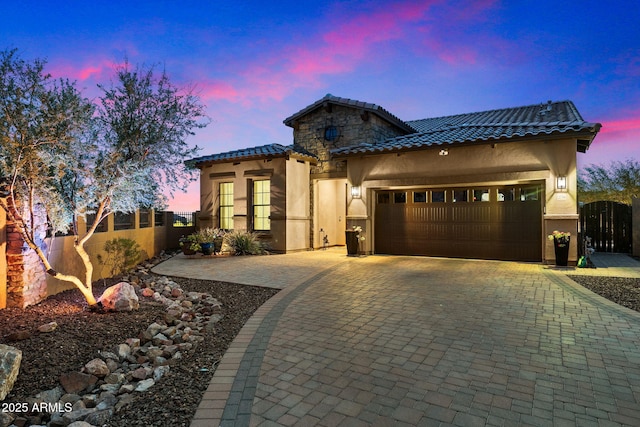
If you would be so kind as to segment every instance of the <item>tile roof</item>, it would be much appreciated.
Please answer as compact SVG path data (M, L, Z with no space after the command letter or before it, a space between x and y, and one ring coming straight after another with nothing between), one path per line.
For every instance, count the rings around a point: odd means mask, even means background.
M320 108L327 103L349 107L370 112L375 114L406 131L412 133L416 131L408 124L378 105L370 103L334 96L330 94L324 95L324 97L287 118L283 122L286 126L293 127L295 121L301 117L309 113L318 108Z
M330 151L334 156L408 150L433 146L492 141L556 134L571 133L583 134L584 138L577 150L584 152L602 125L584 121L572 101L550 102L522 107L509 108L418 120L407 121L406 123L418 131L408 135L396 137L377 143L364 143L354 146L338 148Z
M299 146L295 145L284 146L280 144L269 144L266 145L235 150L191 159L185 162L188 166L200 167L206 164L219 163L225 163L234 161L269 158L285 157L291 155L296 155L300 157L307 158L313 162L318 158L313 154Z

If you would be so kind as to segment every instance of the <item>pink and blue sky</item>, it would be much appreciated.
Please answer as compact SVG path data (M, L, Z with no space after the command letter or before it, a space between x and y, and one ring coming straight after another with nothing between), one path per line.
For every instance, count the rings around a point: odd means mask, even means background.
M587 154L578 154L579 166L640 158L640 4L637 0L585 1L528 0L514 1L481 0L477 1L328 0L323 2L302 0L254 1L135 0L40 2L29 0L3 2L0 17L0 49L18 48L23 58L47 58L47 70L54 76L75 79L88 97L97 95L96 83L107 83L113 75L113 66L127 58L131 64L155 65L165 69L175 84L195 86L213 122L189 141L202 147L202 155L272 143L291 144L293 130L283 125L282 120L327 94L375 103L406 120L541 103L550 100L572 100L586 120L604 124ZM169 206L176 210L197 210L199 186L192 185L186 194L178 194Z

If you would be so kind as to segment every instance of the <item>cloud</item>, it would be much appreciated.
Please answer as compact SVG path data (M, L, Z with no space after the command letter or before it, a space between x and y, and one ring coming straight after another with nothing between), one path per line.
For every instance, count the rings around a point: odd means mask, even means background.
M454 5L442 0L395 2L391 4L375 3L371 6L358 5L359 9L344 3L329 5L325 12L296 33L282 35L273 39L252 41L254 46L269 46L260 51L252 51L250 57L243 56L244 50L228 51L223 47L194 60L179 53L171 60L172 66L185 67L170 73L195 78L195 86L206 103L222 101L249 107L267 102L280 101L301 89L316 91L326 86L328 77L351 74L364 67L378 70L397 68L395 55L400 52L423 56L452 65L477 63L479 55L464 39L459 40L454 33L463 33L469 24L485 21L485 12L493 7L494 1L474 2ZM81 63L57 62L56 67L49 67L52 74L82 81L106 82L112 75L116 63L103 57L86 57ZM127 51L134 52L137 59L145 49L128 40ZM202 36L202 32L195 29L193 33Z
M113 61L99 58L100 59L90 59L86 60L81 64L75 64L67 62L62 62L58 61L54 63L49 63L46 68L51 75L57 78L68 78L72 80L83 81L90 80L101 81L105 81L112 75L117 66L121 65Z
M225 100L250 105L256 102L273 100L280 101L300 88L318 88L324 86L324 77L351 73L366 65L388 64L393 67L392 57L398 44L407 47L418 45L427 46L430 53L440 60L451 63L462 61L475 64L477 55L471 49L464 46L454 48L449 40L429 36L430 33L439 34L434 30L425 31L426 27L438 29L445 21L438 18L444 13L449 13L449 8L433 11L443 3L439 1L414 2L394 3L393 8L383 4L372 10L366 10L354 14L353 10L341 10L339 4L317 20L317 26L324 28L321 24L330 22L329 30L313 31L313 24L299 37L292 36L285 44L276 44L256 58L235 64L236 74L226 74L223 84L216 80L204 81L203 94L213 100ZM494 2L483 2L463 13L458 13L458 19L468 21L485 8L491 6Z
M634 131L640 133L640 116L636 117L630 118L625 118L617 120L605 121L602 128L601 133L612 133L629 132Z

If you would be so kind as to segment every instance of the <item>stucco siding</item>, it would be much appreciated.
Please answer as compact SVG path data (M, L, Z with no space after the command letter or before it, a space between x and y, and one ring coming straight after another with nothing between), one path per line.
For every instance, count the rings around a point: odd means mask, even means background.
M310 180L309 176L310 168L309 162L300 161L293 159L286 161L286 251L293 251L309 249L309 238L311 218L310 217L310 197L309 190Z
M487 144L481 144L473 146L450 146L447 155L440 155L440 147L423 150L348 158L348 174L349 186L362 186L362 199L352 199L349 195L348 208L349 225L360 225L367 230L371 229L374 205L372 198L376 189L418 186L448 187L473 184L495 185L518 184L543 181L545 190L543 233L547 234L557 228L575 233L577 229L578 212L576 198L577 194L576 169L576 141L572 139L560 139ZM543 259L549 262L553 261L553 247L544 240ZM567 176L567 190L556 191L556 176ZM574 240L570 254L570 260L577 260L576 244ZM373 239L366 239L364 245L367 251L373 251Z
M268 242L271 250L278 252L308 249L310 224L309 177L310 166L308 161L300 161L294 158L281 158L250 160L238 162L217 163L203 168L201 172L201 203L200 222L201 226L220 227L219 216L220 201L219 188L221 182L234 182L234 230L252 230L252 203L251 199L253 180L270 179L270 228L268 232L259 231L262 239Z
M98 280L102 278L111 276L110 266L101 264L98 258L99 254L104 260L107 254L104 250L104 246L107 241L117 238L125 238L133 240L138 244L142 252L143 259L155 256L173 244L168 237L168 230L172 226L165 221L165 226L156 227L152 221L149 227L139 228L139 216L136 212L135 228L124 230L114 230L113 214L106 217L108 231L95 233L84 246L90 256L94 269L91 280ZM85 277L85 267L74 248L74 236L63 236L47 240L49 254L48 258L54 270L60 271L61 273L74 275L82 279ZM47 294L52 295L74 287L72 284L47 276ZM84 233L86 226L82 220L79 221L80 232Z

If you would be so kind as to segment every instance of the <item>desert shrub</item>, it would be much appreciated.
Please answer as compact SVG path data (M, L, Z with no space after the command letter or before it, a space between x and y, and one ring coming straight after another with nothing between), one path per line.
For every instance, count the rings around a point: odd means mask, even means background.
M251 232L244 230L235 230L225 235L225 242L227 246L229 246L235 255L257 255L265 253L265 249L260 241L259 241L256 233Z
M113 276L127 271L134 267L142 258L143 252L138 243L131 239L125 238L115 238L106 242L103 248L106 253L106 256L98 255L98 261L104 266L110 267L110 274Z
M209 227L203 228L197 231L195 234L198 243L205 243L212 242L219 238L223 238L225 234L225 231L218 228Z

